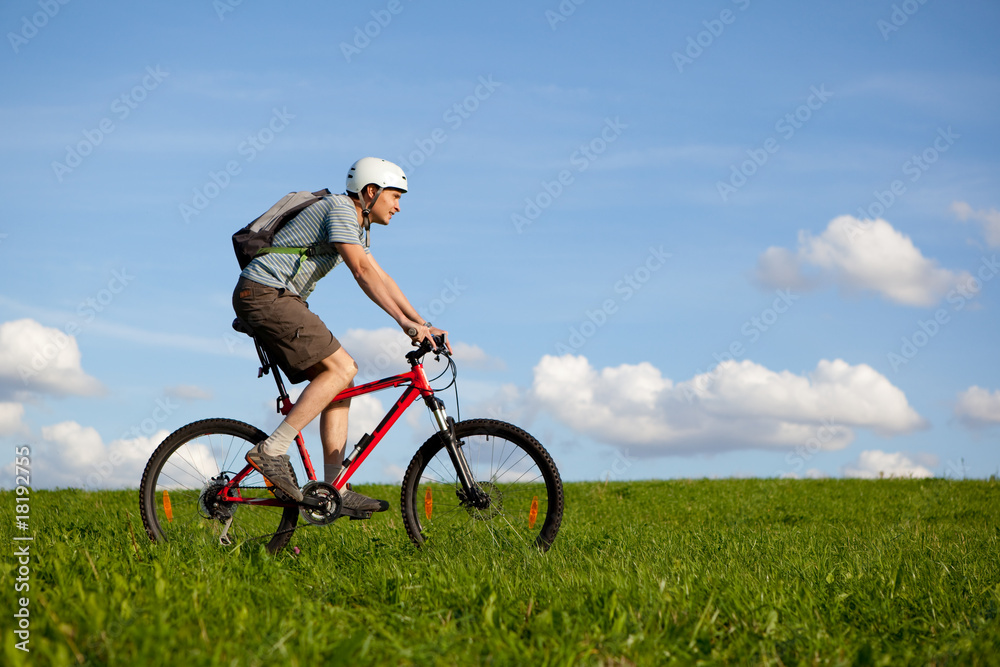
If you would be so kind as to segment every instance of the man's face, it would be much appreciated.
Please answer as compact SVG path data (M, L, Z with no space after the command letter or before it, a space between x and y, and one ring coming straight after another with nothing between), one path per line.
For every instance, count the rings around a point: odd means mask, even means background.
M384 189L376 202L369 215L370 222L379 224L388 225L392 216L400 211L399 201L403 193L397 190L391 189Z

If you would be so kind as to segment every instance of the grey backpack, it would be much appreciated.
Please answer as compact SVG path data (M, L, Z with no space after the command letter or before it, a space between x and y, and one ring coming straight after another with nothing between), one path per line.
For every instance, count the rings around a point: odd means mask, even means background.
M273 238L282 227L306 208L332 193L327 189L314 192L307 191L291 192L283 197L264 213L232 236L233 245L241 270L247 266L254 257L267 253L283 253L309 256L316 254L324 254L330 251L329 244L319 244L303 248L272 247Z

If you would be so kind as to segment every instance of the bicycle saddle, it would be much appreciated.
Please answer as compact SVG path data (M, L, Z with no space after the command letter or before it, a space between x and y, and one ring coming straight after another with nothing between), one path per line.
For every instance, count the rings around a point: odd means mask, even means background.
M235 331L246 334L252 338L254 337L252 330L244 323L238 318L235 318L232 323L232 327Z

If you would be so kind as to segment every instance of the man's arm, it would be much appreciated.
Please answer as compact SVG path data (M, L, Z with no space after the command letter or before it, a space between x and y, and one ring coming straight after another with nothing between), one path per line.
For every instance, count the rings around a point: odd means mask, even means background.
M432 331L423 325L424 321L411 305L396 283L384 272L371 255L367 254L361 245L336 243L336 248L354 276L359 285L369 298L394 319L404 331L411 328L417 329L416 341L428 338L435 333L447 333L439 330Z
M396 283L380 266L372 255L368 254L367 256L371 264L379 274L387 288L399 307L405 314L416 322L423 324L427 321L415 310ZM429 330L432 335L444 337L445 345L451 353L451 348L448 338L448 331L430 325Z
M410 303L397 284L381 267L372 255L368 254L367 256L370 263L382 280L389 292L392 298L403 313L412 320L421 324L425 321Z

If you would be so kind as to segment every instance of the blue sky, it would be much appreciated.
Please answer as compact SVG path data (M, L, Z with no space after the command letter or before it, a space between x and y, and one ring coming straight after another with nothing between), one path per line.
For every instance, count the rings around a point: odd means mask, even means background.
M567 479L775 476L988 476L1000 472L1000 354L997 344L1000 249L998 6L990 2L844 2L827 5L749 0L672 3L538 2L428 4L406 0L349 4L211 1L152 3L8 2L3 7L2 195L5 211L0 233L0 442L32 445L35 486L135 487L151 449L169 432L195 419L227 416L271 430L277 423L270 379L257 380L253 348L229 330L231 293L238 271L229 236L290 190L329 188L340 193L347 167L362 155L382 156L406 167L411 187L390 227L372 230L372 251L425 317L449 330L458 347L461 416L493 416L520 423L547 444ZM394 370L406 340L340 269L321 282L309 302L357 359L365 380ZM396 480L431 425L416 406L359 472L363 480ZM351 438L371 427L394 398L391 391L354 402ZM318 458L319 440L312 426L305 434Z

